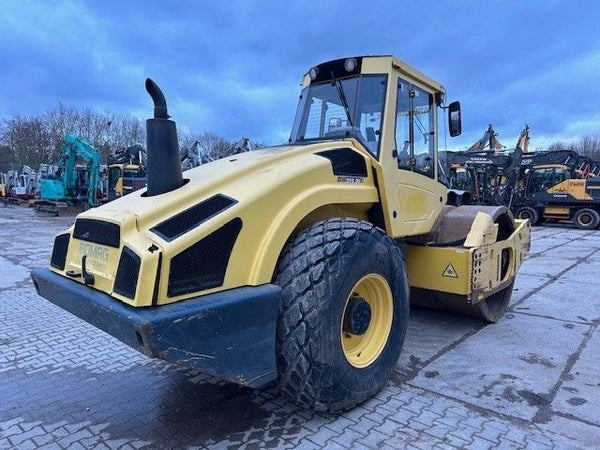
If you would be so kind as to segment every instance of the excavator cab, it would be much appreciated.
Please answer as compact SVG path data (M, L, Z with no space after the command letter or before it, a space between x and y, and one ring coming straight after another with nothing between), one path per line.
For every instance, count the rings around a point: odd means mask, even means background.
M540 192L544 192L564 181L572 177L568 168L564 166L553 166L551 167L543 167L533 168L529 173L528 194L534 194Z

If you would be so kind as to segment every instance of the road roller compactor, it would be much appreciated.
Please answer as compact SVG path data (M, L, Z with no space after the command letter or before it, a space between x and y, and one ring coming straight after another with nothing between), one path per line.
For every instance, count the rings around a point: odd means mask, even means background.
M35 269L32 274L38 294L147 355L182 364L219 378L254 388L274 382L299 406L332 412L345 410L371 397L385 385L401 353L409 314L409 302L457 311L494 323L503 316L511 296L516 273L530 246L529 221L515 220L505 207L446 206L447 187L440 182L443 164L438 155L438 117L447 117L450 136L461 134L460 103L445 104L444 86L392 56L366 56L334 60L315 66L305 74L289 143L211 162L181 173L175 121L169 120L164 94L152 80L146 79L146 88L154 103L154 117L147 120L147 188L78 215L73 226L55 237L49 268Z

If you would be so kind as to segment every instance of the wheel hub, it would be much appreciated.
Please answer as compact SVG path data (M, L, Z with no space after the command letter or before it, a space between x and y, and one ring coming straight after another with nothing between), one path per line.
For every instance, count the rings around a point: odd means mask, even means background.
M358 295L353 295L349 300L346 309L343 322L343 332L355 335L363 335L368 329L371 319L371 308L369 304L365 299Z
M357 368L365 368L375 362L385 348L392 326L394 301L390 286L385 278L379 274L371 273L364 276L355 284L347 300L342 314L340 318L340 337L342 349L348 363Z
M591 217L587 214L582 214L580 217L580 223L584 225L587 225L591 223L592 221Z

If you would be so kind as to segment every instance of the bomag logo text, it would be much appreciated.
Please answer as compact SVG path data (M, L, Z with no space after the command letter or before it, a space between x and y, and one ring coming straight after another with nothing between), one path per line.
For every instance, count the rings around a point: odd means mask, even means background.
M80 242L79 248L80 256L86 255L90 258L97 260L104 261L108 261L109 251L107 247L99 245L89 243L85 242Z

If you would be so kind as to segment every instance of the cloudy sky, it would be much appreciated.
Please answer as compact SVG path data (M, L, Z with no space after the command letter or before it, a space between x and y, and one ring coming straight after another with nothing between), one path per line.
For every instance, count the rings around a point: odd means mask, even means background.
M571 0L483 1L334 0L318 1L232 1L154 0L50 1L4 0L0 12L0 118L40 114L62 103L69 106L150 117L152 104L144 89L144 79L151 76L164 90L172 117L186 130L215 132L232 141L244 136L265 144L279 144L288 139L302 76L312 65L341 57L370 54L393 54L445 84L450 100L461 100L463 112L463 136L448 142L454 148L464 148L478 139L492 122L501 143L512 147L525 123L531 127L531 149L540 149L557 140L568 141L600 134L600 2Z

